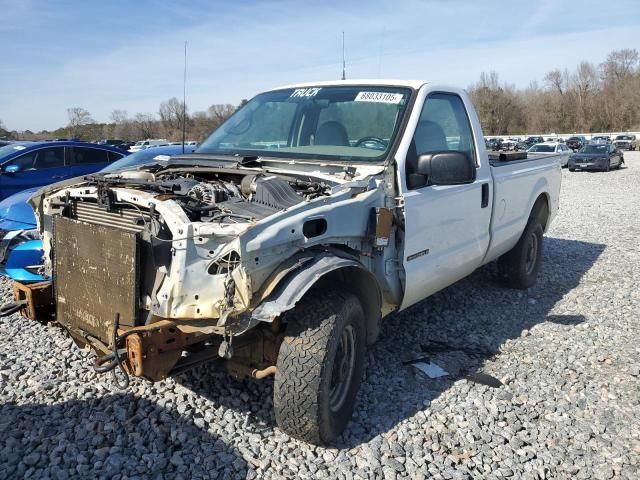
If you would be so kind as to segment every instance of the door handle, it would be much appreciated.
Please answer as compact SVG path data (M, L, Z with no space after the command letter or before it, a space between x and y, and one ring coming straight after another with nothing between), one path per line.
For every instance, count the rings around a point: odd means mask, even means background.
M489 202L489 184L487 183L483 183L481 189L481 208L485 208L488 206Z

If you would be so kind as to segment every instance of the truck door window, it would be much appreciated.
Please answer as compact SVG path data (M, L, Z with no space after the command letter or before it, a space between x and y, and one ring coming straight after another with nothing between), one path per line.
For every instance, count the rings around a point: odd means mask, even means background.
M414 142L416 150L416 158L423 154L441 151L459 151L465 153L477 162L471 128L463 102L457 95L441 93L430 94L425 102L414 136Z

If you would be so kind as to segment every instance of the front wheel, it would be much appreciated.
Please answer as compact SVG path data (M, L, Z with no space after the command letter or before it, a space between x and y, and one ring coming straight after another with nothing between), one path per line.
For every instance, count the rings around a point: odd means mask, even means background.
M543 228L538 218L530 218L517 244L508 252L498 259L498 268L501 276L506 285L511 288L524 289L528 288L534 285L540 268L543 248Z
M362 378L366 347L364 314L360 302L353 294L334 291L312 293L285 315L286 334L279 351L274 387L274 407L277 424L286 433L307 442L320 445L331 443L341 434L351 417L355 400Z
M611 168L611 161L609 160L603 170L605 172L609 172Z

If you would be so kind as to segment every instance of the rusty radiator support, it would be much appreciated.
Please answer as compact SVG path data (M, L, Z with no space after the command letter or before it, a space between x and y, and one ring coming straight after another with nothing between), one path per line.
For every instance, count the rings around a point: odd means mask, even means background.
M25 284L15 281L13 283L13 291L15 302L27 302L19 311L21 315L29 319L45 323L55 320L55 310L53 298L53 291L51 282L47 281L29 284Z

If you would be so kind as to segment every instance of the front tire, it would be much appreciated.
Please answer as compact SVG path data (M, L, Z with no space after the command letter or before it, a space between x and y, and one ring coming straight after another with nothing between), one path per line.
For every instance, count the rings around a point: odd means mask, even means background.
M529 220L517 244L508 252L498 259L498 268L505 285L511 288L524 289L531 287L535 284L540 267L543 249L543 228L538 217L531 217Z
M312 293L283 317L287 324L285 336L280 348L274 385L274 407L277 424L287 434L310 443L322 445L331 443L342 433L352 415L354 403L362 378L366 346L366 332L364 314L360 302L353 294L334 291Z

